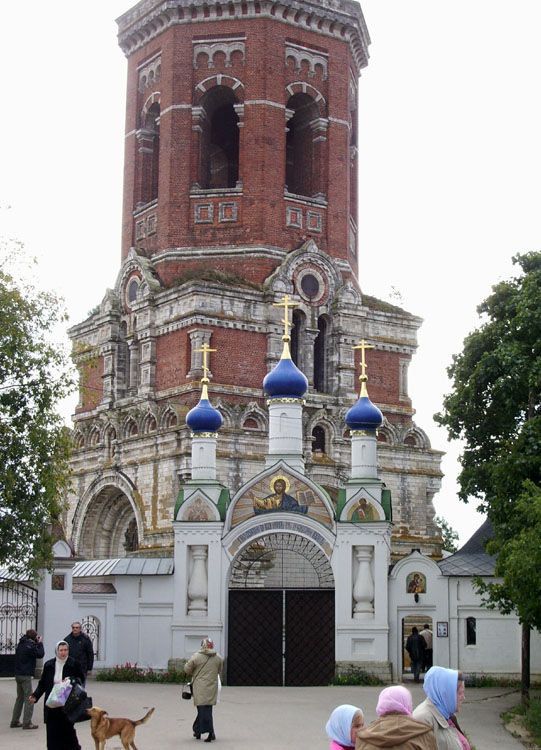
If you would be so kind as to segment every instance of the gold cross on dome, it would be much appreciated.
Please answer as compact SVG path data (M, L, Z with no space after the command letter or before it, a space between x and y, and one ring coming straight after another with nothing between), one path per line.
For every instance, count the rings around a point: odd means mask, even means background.
M366 361L365 354L367 350L376 348L374 346L367 343L363 338L359 343L359 344L352 347L353 350L361 350L361 373L359 379L362 384L362 389L365 388L365 384L368 379L366 373L367 366ZM367 395L363 393L362 395Z
M277 303L273 303L273 306L284 307L284 317L281 321L284 325L284 331L283 340L288 342L290 338L289 333L290 324L289 319L289 308L293 308L297 306L297 304L290 301L290 296L285 293L283 299Z
M216 349L211 349L205 341L201 348L194 350L197 352L201 352L203 355L203 361L202 365L203 375L203 381L208 383L208 373L210 369L207 364L207 359L208 355L212 352L216 352Z

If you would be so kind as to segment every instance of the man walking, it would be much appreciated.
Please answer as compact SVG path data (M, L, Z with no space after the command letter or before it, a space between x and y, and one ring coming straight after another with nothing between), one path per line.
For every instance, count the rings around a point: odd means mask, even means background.
M69 654L80 666L84 675L84 685L86 682L87 673L91 671L93 667L94 655L91 639L82 631L82 627L80 622L76 621L71 624L71 633L63 639L69 644Z
M34 629L29 629L20 639L15 652L15 678L17 690L17 696L14 705L10 728L37 729L37 725L32 723L34 705L27 700L32 692L32 678L35 672L37 659L44 658L44 647L41 638ZM21 713L23 713L23 723L20 722Z
M420 635L424 640L426 644L426 648L424 653L424 657L423 670L425 672L433 666L433 634L430 629L428 624L424 624L423 628L424 629L420 631Z
M415 682L418 683L421 669L424 659L424 652L426 648L426 643L419 633L417 628L413 626L411 634L407 639L405 647L411 659L411 667Z

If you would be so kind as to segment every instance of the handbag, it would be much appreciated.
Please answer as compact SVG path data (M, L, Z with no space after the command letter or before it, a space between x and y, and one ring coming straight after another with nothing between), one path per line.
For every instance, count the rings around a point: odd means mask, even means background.
M62 682L54 684L45 704L48 708L59 708L64 706L72 690L72 685L69 678L65 678Z
M71 723L75 723L91 719L86 710L92 707L92 699L87 694L86 690L77 682L72 677L72 689L62 709Z
M182 699L189 700L192 698L192 684L193 683L189 682L182 687L182 691L181 694Z

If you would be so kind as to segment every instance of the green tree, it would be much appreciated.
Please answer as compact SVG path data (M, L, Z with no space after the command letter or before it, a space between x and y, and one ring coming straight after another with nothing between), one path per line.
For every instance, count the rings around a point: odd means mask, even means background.
M494 286L491 294L478 308L483 323L465 339L463 351L454 357L448 372L453 382L452 392L445 398L443 411L434 418L447 428L450 437L464 441L459 478L459 495L465 502L474 497L492 521L495 534L490 550L502 556L512 555L516 570L521 546L516 544L524 529L524 496L535 496L532 487L541 487L541 252L516 255L512 262L522 271L515 277ZM529 687L529 634L532 627L541 627L541 601L538 597L536 611L521 605L532 593L532 573L520 580L513 578L513 586L481 587L488 601L505 612L516 611L523 625L522 682L525 697ZM528 553L524 551L524 566L528 565Z
M34 574L52 562L51 524L61 516L63 493L68 481L69 434L56 410L59 400L67 394L72 386L67 357L60 347L51 343L51 335L57 325L66 319L58 298L54 294L37 291L31 285L16 280L7 269L14 253L21 249L3 241L0 245L0 457L0 563L12 570L24 570Z
M434 520L441 529L443 541L443 550L452 553L456 552L458 548L457 542L459 537L458 533L452 527L447 520L442 517L438 516Z

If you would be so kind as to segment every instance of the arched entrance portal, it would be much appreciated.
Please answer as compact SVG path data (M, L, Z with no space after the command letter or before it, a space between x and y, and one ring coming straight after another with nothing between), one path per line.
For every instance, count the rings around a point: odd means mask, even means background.
M94 558L106 558L123 557L129 552L135 551L138 547L138 540L137 523L133 507L128 498L119 488L110 485L103 488L90 502L83 521L78 544L77 554L83 557Z
M229 685L293 686L328 685L333 678L335 665L334 598L334 581L331 566L326 556L316 544L299 535L284 533L274 533L262 537L243 548L232 563L229 592L228 649L227 676Z

